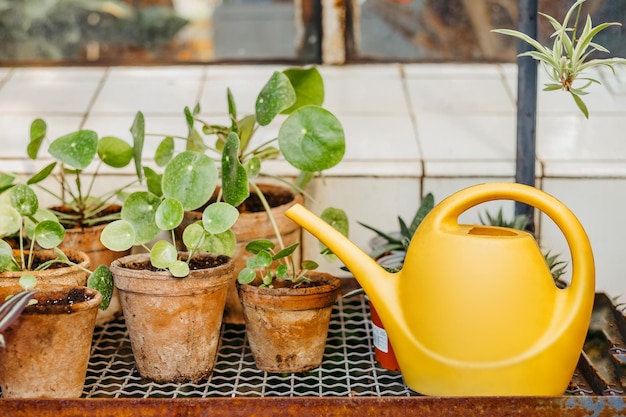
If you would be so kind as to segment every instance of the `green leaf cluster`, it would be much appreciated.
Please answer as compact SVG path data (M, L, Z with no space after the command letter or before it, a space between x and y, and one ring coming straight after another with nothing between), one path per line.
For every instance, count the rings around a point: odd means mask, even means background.
M585 117L589 118L589 111L581 96L588 94L587 89L593 84L601 84L597 79L583 76L586 71L593 67L606 66L614 72L613 66L617 64L626 64L626 59L621 58L589 59L590 55L595 52L610 53L607 49L592 40L596 35L611 26L621 26L620 22L613 22L603 23L597 26L593 26L591 16L587 16L582 31L578 34L578 25L582 4L587 0L577 0L568 11L562 23L551 16L543 13L539 13L548 19L555 31L552 36L554 40L552 47L542 45L539 41L519 31L508 29L495 29L494 32L514 37L531 45L535 50L522 53L518 56L528 56L540 62L543 66L552 82L545 85L544 91L564 90L570 93L576 104ZM575 13L576 14L574 25L569 27L570 22ZM574 85L575 80L584 81L582 85Z
M47 152L55 160L26 181L30 185L35 185L41 190L52 195L64 209L54 211L61 223L68 227L79 226L91 226L106 223L119 217L118 213L103 215L103 211L113 203L115 198L132 185L142 179L141 162L144 138L144 122L142 113L138 113L130 130L133 137L133 145L117 137L110 136L98 137L97 133L91 130L78 130L52 140L47 147ZM96 180L103 165L119 170L129 165L134 160L137 179L106 193L97 192ZM27 148L27 153L30 159L36 160L47 136L47 123L41 119L36 119L31 123L30 138ZM52 192L49 186L43 187L39 184L50 176L60 184L61 193ZM92 173L86 170L93 167Z
M213 160L205 154L192 151L184 151L173 157L166 165L162 175L148 169L146 175L148 182L148 190L132 192L125 200L122 207L121 218L104 227L100 240L108 248L115 251L127 250L136 245L144 246L149 251L152 265L156 268L168 270L174 277L186 277L189 273L189 264L196 252L218 253L232 256L236 248L236 238L231 229L239 215L237 209L225 202L217 202L209 205L204 209L202 219L186 227L182 236L183 243L189 252L186 261L179 259L174 230L182 223L185 210L193 210L205 205L211 197L217 185L217 167ZM170 232L172 240L158 239L160 232ZM148 244L156 239L157 240L150 248Z

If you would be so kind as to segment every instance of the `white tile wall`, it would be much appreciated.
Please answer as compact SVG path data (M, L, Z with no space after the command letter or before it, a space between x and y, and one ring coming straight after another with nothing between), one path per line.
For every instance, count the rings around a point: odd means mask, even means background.
M335 205L349 211L352 240L365 249L373 234L357 224L357 220L390 231L397 228L397 215L408 219L414 214L422 194L433 191L437 202L464 187L484 182L515 180L515 126L516 65L393 64L328 66L320 67L326 83L326 106L338 115L347 134L346 155L343 163L329 171L324 180L317 180L310 191L322 205ZM47 120L51 139L78 128L94 129L102 135L115 135L131 141L129 129L137 110L145 112L147 133L184 135L183 107L201 103L202 116L215 122L226 123L226 88L231 86L240 115L252 112L257 92L274 71L285 67L272 65L250 66L202 66L131 68L0 68L0 170L32 174L44 164L24 159L30 121L39 116ZM567 93L539 91L537 135L537 185L563 201L579 217L591 240L596 259L598 290L626 298L626 279L621 276L626 226L622 213L626 200L626 147L623 134L626 123L626 68L620 67L616 76L606 71L592 74L604 82L585 98L591 115L589 121L583 118ZM567 256L567 247L558 228L542 217L540 232L541 246ZM503 207L506 213L513 215L513 202L492 202L469 210L458 220L467 223L478 223L478 213ZM291 175L295 172L282 161L273 161L267 165L275 175ZM317 242L305 234L305 256L317 258ZM277 123L259 131L259 141L276 135ZM148 156L156 149L158 138L150 136L145 140ZM101 188L113 187L124 179L111 175ZM337 264L322 263L325 269L338 272ZM540 84L546 77L540 73Z

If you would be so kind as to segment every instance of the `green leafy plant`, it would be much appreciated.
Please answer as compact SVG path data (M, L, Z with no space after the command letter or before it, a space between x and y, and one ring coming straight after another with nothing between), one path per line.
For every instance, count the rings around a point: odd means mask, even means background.
M142 246L150 252L151 263L155 268L167 270L175 277L186 277L189 273L189 265L195 254L201 251L233 256L236 246L236 238L231 229L240 214L235 208L225 202L218 202L208 205L203 212L202 220L191 224L186 227L182 235L182 240L188 251L186 261L179 258L174 230L181 224L185 210L194 210L206 204L216 188L218 175L216 164L211 158L202 153L190 151L185 151L177 155L168 162L162 175L150 170L147 180L148 191L135 191L125 199L121 212L121 218L107 225L102 231L101 242L108 248L115 251L124 251L136 245ZM170 232L170 238L156 239L161 232Z
M393 251L401 251L406 252L407 249L415 232L422 221L425 217L435 206L433 193L428 193L422 200L417 211L408 225L402 218L398 216L399 231L392 233L386 233L374 227L358 222L362 226L374 232L383 239L387 243L377 246L370 254L371 257L376 258Z
M582 29L579 34L579 20L583 3L587 0L577 0L567 12L562 24L550 15L539 13L549 20L555 31L552 37L554 39L552 47L542 45L538 40L534 39L526 34L512 29L496 29L491 31L514 37L531 45L535 50L522 53L518 56L529 56L541 63L552 82L546 84L544 91L563 90L570 93L576 104L587 119L589 115L589 111L581 96L588 94L587 90L593 83L600 84L599 80L582 75L592 67L606 66L614 72L613 66L617 64L626 64L626 59L621 58L589 59L592 53L597 52L610 53L607 49L592 40L596 35L607 28L613 26L621 26L620 22L613 22L603 23L594 27L589 14ZM569 27L570 22L575 13L575 18L573 26ZM582 85L574 85L576 80L583 81Z
M274 72L258 94L254 114L239 117L234 97L228 88L226 94L230 124L226 125L214 124L199 118L200 108L197 104L193 110L185 107L184 112L188 130L186 136L158 135L162 139L157 148L154 160L161 166L169 162L175 154L175 139L185 140L185 151L202 152L214 159L219 167L218 173L221 183L218 199L238 208L250 195L251 190L256 194L268 215L281 250L285 249L280 231L272 214L270 205L258 184L258 179L271 178L288 185L296 192L304 194L312 203L316 204L314 198L306 193L305 188L317 173L333 167L342 160L345 152L345 137L342 125L331 112L322 107L324 96L324 86L322 77L316 67L304 68L293 68ZM263 172L263 162L281 157L300 172L294 182ZM348 234L348 220L344 211L336 208L325 208L322 213L322 217L344 234ZM280 125L278 136L256 145L253 140L257 131L273 122L279 116L284 118ZM322 244L322 254L331 256L326 249Z
M125 190L142 179L140 163L144 137L144 124L143 115L139 114L130 130L134 139L132 146L120 138L111 136L99 137L97 133L91 130L80 130L62 136L51 141L47 149L48 153L55 160L30 178L27 183L38 187L42 191L51 195L59 202L59 206L52 208L60 222L68 228L79 226L84 227L107 223L119 217L119 211L107 212L108 208L114 203L116 197ZM130 182L106 193L98 193L96 183L100 170L104 165L117 169L127 167L135 159L137 177ZM32 122L30 132L30 140L27 147L28 156L35 161L38 157L41 147L46 139L47 125L42 119L37 119ZM60 186L60 192L52 192L49 186L41 187L41 182L49 177L55 178ZM86 170L94 164L93 171Z
M0 183L4 183L6 188L3 193L8 195L8 202L0 203L0 260L0 273L7 271L16 272L22 271L21 280L36 280L35 276L27 271L40 271L50 268L56 264L74 266L83 270L89 274L87 285L101 292L103 298L100 308L103 310L107 308L113 291L113 282L111 273L105 265L99 265L92 271L69 259L64 252L57 247L62 242L65 235L65 229L52 212L39 208L39 202L36 194L27 184L15 183L14 177L3 173L0 177ZM39 264L34 262L37 252L36 244L40 248L54 250L55 257ZM6 240L11 236L18 242L16 251Z

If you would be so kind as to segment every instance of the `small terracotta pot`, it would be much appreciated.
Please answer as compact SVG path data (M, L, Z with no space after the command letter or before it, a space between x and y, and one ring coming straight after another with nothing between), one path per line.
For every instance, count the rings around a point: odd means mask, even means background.
M230 257L206 254L199 256L213 260L217 266L205 269L192 270L186 278L173 278L168 271L150 271L142 268L150 264L149 254L136 254L117 259L110 266L119 295L138 371L143 377L160 382L196 382L205 378L212 372L216 356L228 283L232 280L233 262ZM187 253L178 253L183 260Z
M237 244L235 253L233 257L235 263L234 270L234 278L230 284L225 306L223 322L233 324L244 324L244 319L241 304L237 293L236 278L240 271L246 267L247 260L253 255L245 250L246 245L252 240L267 239L277 244L275 233L267 214L265 211L253 212L242 210L236 224L231 228L237 239ZM276 222L285 246L289 246L299 241L301 228L294 222L284 216L284 212L296 203L303 203L302 195L293 193L289 188L281 185L262 184L258 186L266 196L273 194L282 195L288 202L272 208L271 212ZM183 230L187 225L202 219L202 211L185 212L185 218L179 229ZM297 255L294 261L298 262Z
M66 230L66 234L61 248L65 251L69 248L74 248L86 253L90 260L92 267L95 268L102 264L109 266L116 259L130 254L130 250L121 252L115 252L105 247L100 240L100 235L106 224L91 227L70 229ZM114 289L110 303L107 309L98 311L97 325L102 325L116 319L120 316L122 311L117 290Z
M82 286L86 285L89 273L82 269L76 266L64 266L62 267L56 267L38 271L29 271L30 274L36 276L38 284L52 284ZM91 264L88 256L83 251L67 249L63 251L69 259L84 268L89 268ZM16 286L24 271L5 271L0 274L0 287L5 286ZM39 250L34 253L42 259L47 260L53 259L57 257L53 250ZM19 250L13 250L14 258L19 258ZM25 251L25 256L28 256L29 251Z
M246 331L251 350L257 367L263 371L280 373L303 372L320 366L323 358L332 308L338 296L341 280L331 275L317 272L307 274L311 280L322 285L295 289L287 288L262 288L252 285L237 285L247 326Z
M98 308L102 298L99 292L86 287L39 284L34 288L39 292L34 296L39 302L35 305L27 307L17 320L4 332L6 348L0 350L0 387L4 398L77 398L82 395L90 354L91 345ZM0 287L0 300L4 300L8 295L19 293L23 289L18 286ZM55 303L55 300L65 300L72 299L71 294L82 300L71 303Z

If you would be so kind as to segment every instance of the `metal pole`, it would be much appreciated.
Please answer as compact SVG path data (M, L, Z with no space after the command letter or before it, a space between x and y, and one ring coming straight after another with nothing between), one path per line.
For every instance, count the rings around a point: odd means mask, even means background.
M518 71L517 106L517 131L516 164L516 182L533 186L535 185L536 126L537 92L537 63L533 58L524 56L517 59ZM518 30L536 39L538 30L537 25L538 0L518 0ZM534 208L519 202L515 202L515 215L525 214L529 219L529 226L534 232ZM527 43L518 40L518 53L522 53L532 49Z

